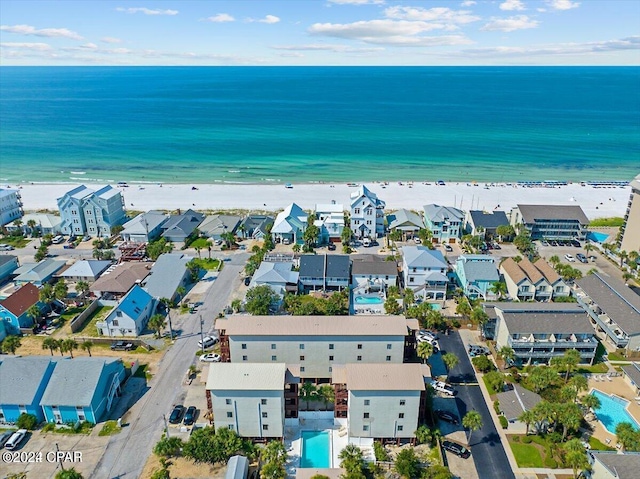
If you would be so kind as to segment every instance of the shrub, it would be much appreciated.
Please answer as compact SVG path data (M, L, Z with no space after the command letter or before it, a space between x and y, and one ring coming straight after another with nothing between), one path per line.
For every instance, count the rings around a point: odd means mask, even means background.
M486 356L483 355L472 358L472 362L476 369L484 373L493 370L495 367L492 362Z
M378 461L389 461L389 456L386 450L382 444L382 443L376 441L375 440L373 450L374 448L374 454L377 462Z
M503 415L501 415L500 414L499 419L501 426L503 429L507 429L508 427L508 422L507 418Z
M485 376L486 383L497 393L502 391L504 387L505 379L503 374L497 371L489 371Z
M545 458L544 463L546 467L554 469L558 468L558 464L556 460L549 454L547 454Z
M42 432L51 432L55 430L55 424L53 423L48 423L42 428Z
M18 418L16 422L16 426L20 429L34 430L37 426L38 422L36 415L30 414L22 413Z
M461 326L461 324L459 320L457 319L453 319L451 323L454 328L460 328Z
M498 400L496 400L493 402L493 406L495 411L497 415L499 415L501 414L500 405Z
M512 441L515 442L520 442L520 436L513 436Z
M532 436L525 436L522 438L522 442L526 444L530 444L532 441Z

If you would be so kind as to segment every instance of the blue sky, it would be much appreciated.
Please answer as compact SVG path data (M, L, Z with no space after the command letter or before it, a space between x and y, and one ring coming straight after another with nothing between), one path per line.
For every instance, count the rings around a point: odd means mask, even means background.
M0 0L0 64L5 65L640 65L640 0L457 0L294 0L276 1L262 0L207 1L171 0L142 1L80 0L68 1Z

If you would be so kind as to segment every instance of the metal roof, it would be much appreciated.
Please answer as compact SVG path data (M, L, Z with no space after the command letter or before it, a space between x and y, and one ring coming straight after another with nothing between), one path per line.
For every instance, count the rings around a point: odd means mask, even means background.
M187 271L186 265L193 257L179 253L166 253L159 256L157 260L151 269L149 277L145 280L144 287L149 294L157 299L164 298L172 299L181 283Z
M34 265L27 271L20 274L15 279L16 282L42 282L49 278L66 264L66 261L62 260L57 260L49 258L51 259L46 259ZM18 272L17 269L14 273Z
M457 261L457 266L460 266L464 271L466 280L469 282L482 281L499 281L499 274L495 260L496 259L489 255L461 255Z
M117 265L112 271L107 270L97 281L90 286L90 291L95 291L117 293L125 293L130 290L133 286L142 280L148 275L152 264L143 262L130 262Z
M456 221L462 221L464 218L464 212L461 210L454 207L450 207L433 204L423 205L423 207L425 218L428 218L431 222L440 223L453 220Z
M524 411L531 410L540 402L542 401L542 397L534 392L528 390L515 383L512 390L499 393L496 396L500 404L500 408L503 412L505 417L509 420L516 420Z
M405 209L400 209L394 212L393 212L387 216L387 219L390 229L394 229L406 223L408 223L414 226L418 230L425 227L422 219L419 215L412 211Z
M32 306L39 302L39 289L31 283L26 283L18 290L5 299L0 302L0 305L5 309L13 314L17 317L21 316L26 311Z
M138 215L123 225L124 229L121 233L128 234L147 234L163 224L169 217L163 213L155 211L149 211Z
M575 220L584 225L588 225L589 221L582 209L579 205L526 205L518 204L517 206L525 224L531 224L541 220Z
M437 250L431 250L423 246L403 246L401 249L405 261L408 267L417 267L445 269L447 268L447 264L442 253Z
M493 229L503 225L509 225L509 221L504 211L496 211L496 210L489 212L481 210L469 210L469 214L473 223L476 228L480 226L486 229Z
M272 390L283 391L285 383L286 364L282 363L210 363L206 389L211 390Z

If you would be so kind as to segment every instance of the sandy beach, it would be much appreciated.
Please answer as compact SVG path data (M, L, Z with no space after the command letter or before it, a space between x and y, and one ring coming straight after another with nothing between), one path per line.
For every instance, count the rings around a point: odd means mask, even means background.
M582 186L577 183L552 188L542 187L526 187L503 184L488 184L448 183L444 186L414 182L412 186L408 183L364 183L367 187L385 201L388 211L399 208L421 209L423 205L431 203L453 206L463 209L508 210L517 204L541 204L580 205L589 218L620 216L625 214L631 187L604 187ZM118 187L123 193L127 210L170 210L191 208L201 210L231 210L236 209L277 211L294 202L305 209L313 209L318 203L342 203L348 210L350 194L357 188L343 184L293 184L293 188L286 188L282 185L232 184L197 185L185 184L141 184L129 183L129 187ZM37 184L3 185L1 187L20 188L25 211L44 209L57 209L56 199L77 185L57 183L53 184ZM97 190L101 185L91 183L86 185Z

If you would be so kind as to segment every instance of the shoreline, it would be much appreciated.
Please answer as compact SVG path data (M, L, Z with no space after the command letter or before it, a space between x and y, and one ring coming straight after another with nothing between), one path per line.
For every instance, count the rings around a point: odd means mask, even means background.
M631 186L620 187L616 186L600 187L570 183L559 186L523 186L516 183L489 183L445 182L445 186L439 186L434 182L424 183L412 182L358 182L353 184L364 185L386 202L386 212L401 208L422 210L423 205L432 203L459 208L466 211L471 209L508 211L517 204L541 204L580 205L589 219L625 215ZM358 188L342 183L292 183L292 188L285 188L283 184L245 184L151 183L127 182L128 188L111 183L86 182L87 187L96 189L109 183L122 192L126 209L139 211L188 209L222 211L238 210L275 212L283 209L293 201L306 210L314 209L316 204L326 204L334 201L348 210L350 205L350 194ZM0 184L3 188L8 187L20 190L24 211L32 211L46 209L57 210L56 199L83 182L55 183L39 183Z

